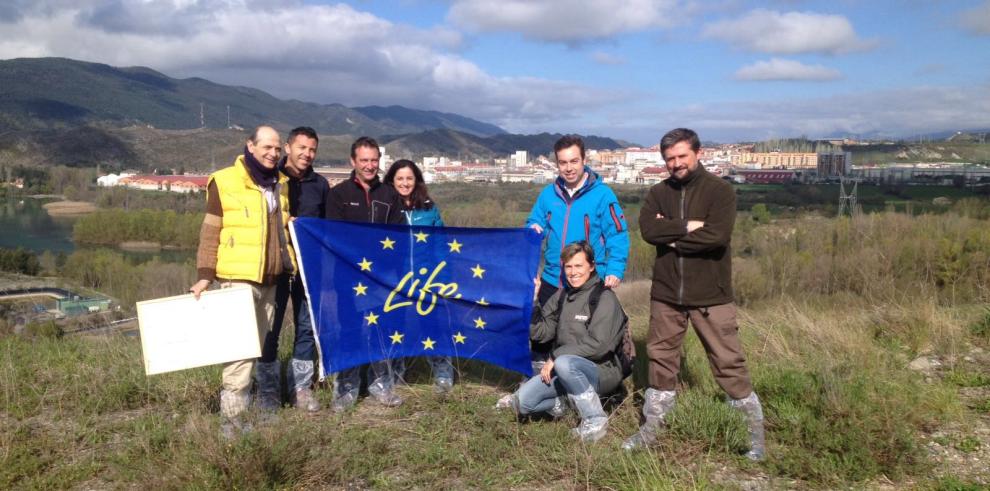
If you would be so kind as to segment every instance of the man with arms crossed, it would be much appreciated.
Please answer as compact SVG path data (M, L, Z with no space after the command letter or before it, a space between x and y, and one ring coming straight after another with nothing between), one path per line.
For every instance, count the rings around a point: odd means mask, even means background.
M643 411L644 421L638 432L624 442L623 448L629 450L655 444L674 403L683 340L689 320L704 345L717 384L729 395L729 405L745 414L750 437L750 449L746 456L753 460L762 460L765 455L763 416L760 401L753 389L739 338L731 282L731 256L730 243L736 212L735 192L730 184L708 172L699 164L700 142L697 134L689 129L680 128L668 132L661 140L661 150L671 177L650 188L640 214L639 221L643 239L657 248L651 293L651 311L647 345L649 361L649 387L646 392Z
M360 137L351 146L350 158L353 169L350 178L335 185L331 190L326 212L327 219L374 223L406 224L406 220L402 213L399 195L392 186L383 184L378 177L381 153L377 141L368 137ZM369 370L368 391L383 406L392 407L402 404L402 399L394 390L397 377L391 360L382 360L368 364ZM333 408L334 412L341 412L355 405L359 394L362 366L340 371L335 378Z
M263 342L272 324L275 307L276 280L281 274L295 271L295 261L287 231L289 215L288 196L285 176L280 174L277 167L281 149L280 135L269 126L259 126L247 141L244 153L235 160L234 165L211 174L208 185L206 213L201 230L197 259L198 281L189 289L197 298L216 279L225 287L236 283L249 285L253 293L259 340ZM222 428L224 436L232 437L235 430L248 430L239 416L250 404L250 392L255 359L230 362L224 365L220 398L221 414L227 419Z
M607 288L617 287L623 278L629 251L629 236L623 212L614 193L585 162L585 144L580 137L568 135L560 138L554 145L559 177L541 192L525 224L547 236L543 270L537 296L540 307L562 286L560 256L562 250L571 243L584 240L593 248L596 260L595 269ZM539 371L548 355L549 347L533 346L534 371Z
M272 329L268 334L263 347L262 356L257 368L256 380L258 384L259 404L263 409L274 411L281 407L280 374L281 365L278 359L278 345L282 324L288 301L292 300L295 331L293 355L288 368L287 382L291 385L291 399L296 409L312 412L319 411L320 405L313 392L312 385L316 352L312 322L301 276L297 273L280 275L275 297L276 307ZM310 127L297 127L290 132L284 148L286 155L279 164L280 171L288 177L289 210L292 217L324 217L330 188L327 179L313 171L312 165L318 149L318 134Z

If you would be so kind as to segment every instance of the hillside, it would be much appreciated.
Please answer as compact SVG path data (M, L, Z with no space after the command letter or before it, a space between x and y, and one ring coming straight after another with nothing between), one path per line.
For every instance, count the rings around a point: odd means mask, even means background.
M38 166L66 165L72 167L93 167L99 165L107 171L131 168L142 171L165 167L193 171L204 171L228 165L242 149L247 135L247 130L202 128L198 129L169 130L135 126L122 127L104 126L82 126L46 130L40 129L0 133L0 162L17 166ZM378 140L394 158L416 158L428 155L445 155L464 159L502 157L519 150L525 150L532 156L550 153L559 134L521 135L506 134L485 138L447 129L439 129L407 135L384 136ZM353 137L349 135L321 135L317 165L346 165ZM587 137L588 148L618 148L622 143L608 138Z
M22 166L45 165L84 167L101 165L106 169L171 167L204 170L228 163L242 148L246 129L265 123L284 131L299 125L313 126L321 136L320 163L345 164L350 143L359 135L375 136L394 157L445 155L466 158L490 158L525 149L531 155L548 154L559 134L520 135L507 133L500 127L455 114L412 109L400 106L370 106L349 108L339 104L322 105L294 100L282 100L255 88L220 85L201 78L175 79L146 67L121 68L61 58L26 58L0 61L0 161ZM587 136L589 148L620 148L627 143L607 138Z
M852 152L854 162L857 166L872 163L890 163L941 162L961 162L990 164L990 144L971 139L955 139L945 141L925 143L917 143L901 142L890 144L885 144L845 146L843 150Z
M18 166L43 166L64 165L72 167L94 167L98 165L107 172L129 169L148 171L157 168L171 168L189 171L205 171L229 165L242 150L247 135L246 131L229 129L160 130L137 125L121 128L90 126L54 130L33 130L0 134L0 163ZM317 165L342 162L346 160L352 138L348 136L321 136Z
M146 67L122 68L61 58L23 58L0 61L0 85L4 88L0 96L0 131L54 128L106 122L116 126L141 125L164 129L228 128L227 107L230 112L230 124L247 128L266 123L281 129L302 125L312 126L323 134L375 136L415 132L438 128L448 128L482 136L504 133L501 128L454 114L415 110L398 106L351 108L338 104L318 104L293 100L282 100L258 89L217 84L201 78L175 79ZM200 122L201 103L203 115L202 126Z
M439 129L406 135L383 136L379 141L387 147L391 155L397 157L413 158L431 155L442 154L464 158L477 157L504 157L518 150L526 150L530 157L552 153L554 143L563 135L544 133L533 135L503 134L486 137L480 137L452 130ZM588 149L611 149L625 147L627 143L609 138L594 136L584 136Z

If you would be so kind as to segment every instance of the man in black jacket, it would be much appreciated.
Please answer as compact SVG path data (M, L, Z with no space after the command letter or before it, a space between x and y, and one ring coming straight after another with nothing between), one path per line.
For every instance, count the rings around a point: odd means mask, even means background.
M706 171L699 162L700 140L694 131L681 128L668 132L661 140L661 149L670 177L649 190L639 218L642 238L657 248L653 272L650 325L647 341L647 352L649 359L649 382L643 410L644 422L639 431L622 445L628 450L655 444L669 413L673 408L683 339L690 321L704 346L717 383L730 396L729 404L745 414L750 435L750 449L746 456L753 460L762 460L765 454L763 416L760 401L753 389L739 338L731 281L731 238L735 217L735 192L730 184Z
M350 178L334 186L331 190L325 216L329 219L373 223L406 224L405 218L401 211L400 197L391 185L383 185L378 176L381 153L377 141L368 137L360 137L351 146L350 158L353 169ZM388 407L399 406L403 400L394 390L396 375L391 359L369 363L369 393L379 402ZM335 378L333 408L335 412L341 412L355 405L359 394L361 367L340 371Z
M275 410L281 406L280 375L280 363L277 358L279 338L288 300L292 300L295 331L293 353L286 380L292 387L291 400L297 409L313 412L321 409L312 389L316 351L312 321L301 277L297 274L279 276L276 290L274 323L265 340L256 375L260 405L263 409ZM285 148L286 157L279 163L279 170L288 177L288 192L290 217L324 217L330 189L327 179L313 171L312 165L318 149L318 134L310 127L297 127L290 132Z

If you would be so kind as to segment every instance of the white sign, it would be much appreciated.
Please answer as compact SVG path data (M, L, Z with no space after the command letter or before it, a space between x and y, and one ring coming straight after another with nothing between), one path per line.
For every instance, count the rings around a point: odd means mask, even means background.
M259 337L251 286L246 285L234 285L228 288L203 292L198 300L191 294L144 301L136 303L146 374L150 375L234 361L260 357L261 353Z

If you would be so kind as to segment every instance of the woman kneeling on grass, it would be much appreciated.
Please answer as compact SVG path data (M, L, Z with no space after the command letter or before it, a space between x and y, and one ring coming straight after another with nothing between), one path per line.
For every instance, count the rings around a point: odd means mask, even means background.
M514 393L502 398L496 407L514 409L518 416L545 412L554 417L562 416L566 407L563 396L567 396L581 418L580 425L571 431L584 442L595 442L605 435L608 421L608 417L602 407L600 396L615 391L624 379L616 350L622 338L626 317L613 291L605 288L595 271L594 251L587 242L582 241L565 246L561 256L567 286L556 292L535 316L531 329L531 340L542 343L553 342L553 348L550 359L539 373L528 380ZM600 296L592 316L589 300L593 293Z

